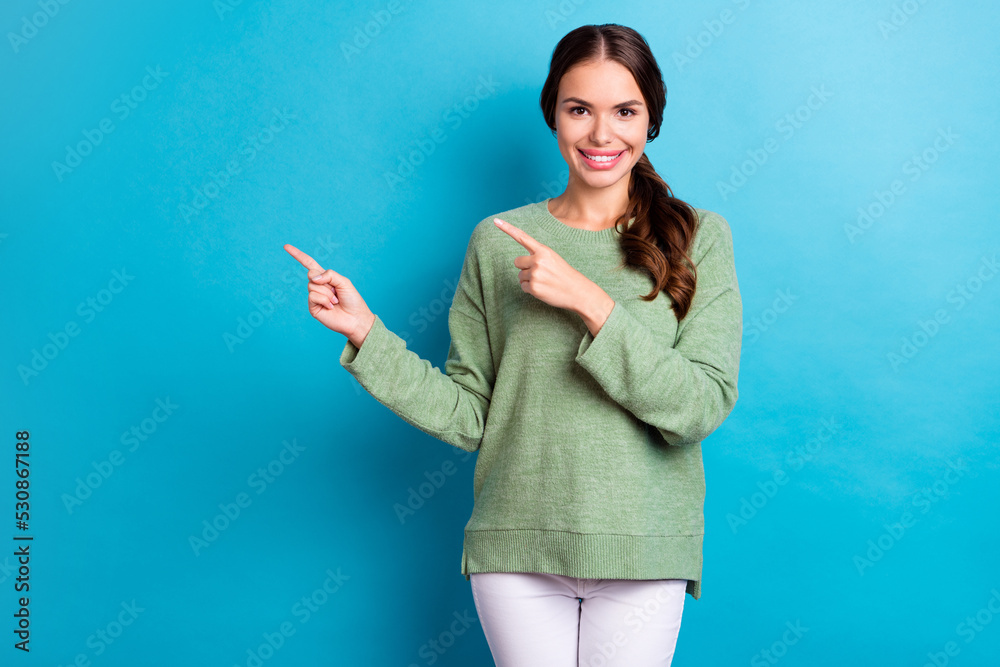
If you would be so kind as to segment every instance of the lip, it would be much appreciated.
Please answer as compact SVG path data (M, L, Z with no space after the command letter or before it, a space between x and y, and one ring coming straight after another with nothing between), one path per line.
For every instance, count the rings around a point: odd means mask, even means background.
M605 170L612 169L621 159L627 151L627 148L620 151L598 150L588 150L586 151L578 149L584 163L590 168L596 170ZM605 162L595 162L584 156L589 155L600 156L619 155L619 157L613 160Z

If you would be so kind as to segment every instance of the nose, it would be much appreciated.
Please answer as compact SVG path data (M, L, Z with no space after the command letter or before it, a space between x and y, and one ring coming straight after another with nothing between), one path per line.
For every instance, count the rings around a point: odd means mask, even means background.
M591 140L594 144L601 145L608 143L611 139L611 134L610 120L600 115L596 115L591 130Z

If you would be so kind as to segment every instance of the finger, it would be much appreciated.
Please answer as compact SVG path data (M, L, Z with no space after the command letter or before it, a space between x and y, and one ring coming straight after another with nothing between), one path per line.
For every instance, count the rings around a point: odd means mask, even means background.
M313 283L308 283L307 285L309 292L315 291L320 293L329 298L336 300L336 296L333 290L330 286L326 285L321 285Z
M323 306L325 308L333 308L335 304L326 296L317 292L309 292L309 302Z
M322 267L310 256L290 244L286 244L282 247L307 269L316 269L322 272Z
M350 285L350 281L342 275L331 269L326 269L319 272L309 270L310 283L318 283L329 284L336 292L337 286L346 288Z
M494 218L494 221L498 228L499 228L510 236L529 251L533 253L545 246L534 239L524 231L498 218Z
M318 284L314 282L310 282L306 284L309 291L319 291L328 295L333 295L333 287L329 285L322 284Z

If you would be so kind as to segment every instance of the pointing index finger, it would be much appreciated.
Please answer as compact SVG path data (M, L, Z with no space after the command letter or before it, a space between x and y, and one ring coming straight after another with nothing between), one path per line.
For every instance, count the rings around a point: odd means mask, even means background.
M498 228L505 232L530 252L533 253L544 245L532 237L522 230L498 218L493 219Z
M324 270L322 268L312 257L300 250L290 244L286 244L282 247L307 269L317 269L321 271Z

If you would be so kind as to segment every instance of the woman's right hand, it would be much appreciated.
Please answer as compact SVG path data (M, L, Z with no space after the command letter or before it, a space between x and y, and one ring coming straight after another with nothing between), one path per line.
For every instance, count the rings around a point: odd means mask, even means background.
M355 346L360 348L375 319L374 315L348 278L332 270L324 270L313 258L290 244L285 244L283 248L308 270L309 310L312 316L328 328L348 337Z

